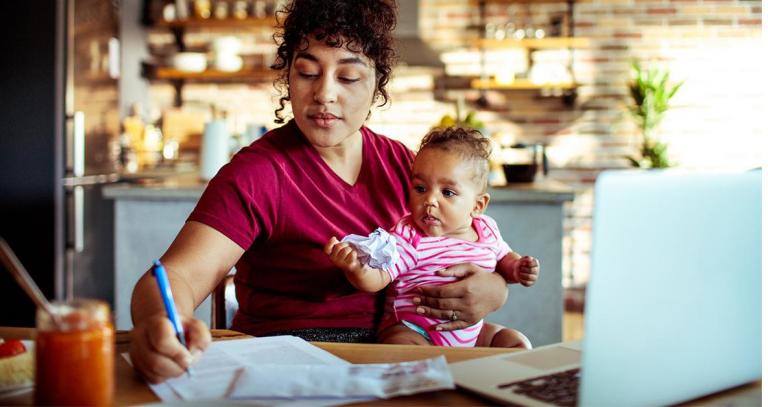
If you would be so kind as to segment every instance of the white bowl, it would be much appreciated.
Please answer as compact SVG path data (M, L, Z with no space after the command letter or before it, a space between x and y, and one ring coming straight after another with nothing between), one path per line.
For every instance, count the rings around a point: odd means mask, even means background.
M235 55L217 55L214 60L214 66L216 70L227 72L236 72L241 70L243 66L243 58Z
M201 72L205 70L207 66L207 56L203 53L185 52L181 52L174 55L172 62L174 67L180 71L191 72Z
M240 51L242 46L242 42L237 37L231 36L223 36L215 39L212 43L211 49L218 54L236 54Z

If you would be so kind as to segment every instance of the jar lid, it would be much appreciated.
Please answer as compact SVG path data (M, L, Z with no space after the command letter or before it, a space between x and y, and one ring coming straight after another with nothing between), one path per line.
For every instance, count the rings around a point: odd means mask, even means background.
M79 331L107 325L111 323L111 315L109 305L104 301L92 299L75 299L71 301L55 301L51 303L51 315L41 309L37 310L37 328L41 330L70 331Z

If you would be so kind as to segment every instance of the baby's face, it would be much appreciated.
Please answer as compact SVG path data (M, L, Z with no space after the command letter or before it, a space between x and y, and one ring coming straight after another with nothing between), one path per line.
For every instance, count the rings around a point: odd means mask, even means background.
M436 148L429 148L419 152L413 164L412 183L409 199L409 206L416 224L423 233L433 237L446 236L461 238L472 235L472 215L481 211L484 205L482 188L473 177L474 170L471 162L462 158L459 154L453 153Z

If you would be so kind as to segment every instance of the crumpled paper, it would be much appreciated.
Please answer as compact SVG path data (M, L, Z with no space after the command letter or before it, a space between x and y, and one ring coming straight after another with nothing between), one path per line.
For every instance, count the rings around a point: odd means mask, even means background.
M444 355L435 358L406 362L383 364L317 365L257 365L245 367L234 380L227 395L231 399L286 398L294 399L323 397L332 398L367 397L387 398L424 392L455 388L453 378Z
M354 247L358 253L358 258L363 264L367 264L370 268L382 269L391 268L399 259L396 238L381 228L377 228L376 230L367 236L352 234L346 236L340 241L349 243Z

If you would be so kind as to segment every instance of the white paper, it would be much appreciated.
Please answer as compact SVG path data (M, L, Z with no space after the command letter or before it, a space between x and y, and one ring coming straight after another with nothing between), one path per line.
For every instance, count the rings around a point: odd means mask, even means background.
M342 242L348 242L354 247L358 253L358 258L362 264L367 264L370 268L384 269L393 267L400 257L396 245L396 238L381 228L377 228L376 230L367 236L352 234L348 235L342 239Z
M183 375L158 384L149 384L150 389L164 402L194 399L195 400L211 400L224 398L236 374L247 365L267 363L274 364L331 364L348 365L348 362L297 337L289 336L269 337L219 341L211 343L200 359L190 368L191 376ZM130 363L129 353L123 353L124 358Z
M190 369L192 375L184 375L150 387L163 402L218 400L247 400L247 404L300 406L309 405L336 405L436 390L454 388L453 380L444 357L412 362L388 364L352 364L299 338L291 336L272 337L219 341L212 343L199 360ZM124 357L130 362L129 356L125 352Z
M386 398L423 392L454 388L453 380L444 355L437 358L408 362L384 364L326 365L263 365L246 367L238 376L228 397L235 399L249 399L270 397L299 398L319 398L371 397Z

